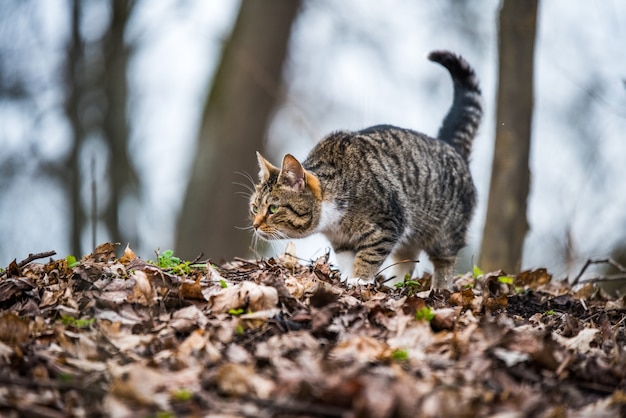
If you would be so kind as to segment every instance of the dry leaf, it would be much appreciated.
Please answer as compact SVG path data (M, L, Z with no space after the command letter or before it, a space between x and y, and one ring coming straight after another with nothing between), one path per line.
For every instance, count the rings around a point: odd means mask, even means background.
M209 297L209 305L213 313L227 313L232 310L242 309L247 312L248 311L252 312L271 309L277 306L278 302L278 294L275 288L256 284L256 283L246 281L234 286L228 287Z

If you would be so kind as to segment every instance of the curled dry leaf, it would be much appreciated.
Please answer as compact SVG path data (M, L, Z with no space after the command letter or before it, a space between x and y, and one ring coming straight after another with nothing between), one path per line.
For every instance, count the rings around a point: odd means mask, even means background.
M240 309L253 312L275 308L278 303L278 294L275 288L257 284L249 281L246 281L234 286L221 289L218 293L210 296L208 305L213 313L227 313L232 310Z
M142 271L136 270L131 275L131 279L133 279L135 283L133 289L133 293L129 297L129 302L133 302L138 303L149 306L154 304L156 295L153 288L151 283L146 273Z
M373 362L382 358L389 357L390 349L387 344L375 338L364 336L354 336L338 343L329 354L329 357L339 361L348 363L352 362L363 363Z
M596 328L587 328L582 330L574 337L570 338L566 338L556 333L552 334L553 338L558 342L568 349L585 354L593 349L598 347L597 341L600 330Z
M197 329L204 329L208 323L208 320L206 316L199 308L194 305L190 305L190 306L180 309L173 313L172 318L169 322L169 326L178 332L188 332Z
M169 410L173 391L184 389L194 392L200 390L199 381L200 369L188 368L178 371L162 371L140 364L120 365L111 361L108 366L112 377L111 392L114 396L135 401L141 405L156 406L164 410Z
M226 363L217 370L215 380L220 392L226 395L238 397L257 397L263 399L268 399L275 388L274 382L258 374L252 366L232 363Z
M136 256L134 252L130 247L130 243L129 245L128 243L124 251L124 253L121 258L120 256L119 262L126 266L127 265L131 262L136 259Z

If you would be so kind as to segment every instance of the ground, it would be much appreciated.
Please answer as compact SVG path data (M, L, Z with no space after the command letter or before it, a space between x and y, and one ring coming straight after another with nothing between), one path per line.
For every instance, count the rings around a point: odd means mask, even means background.
M79 260L35 255L20 263L14 262L0 273L0 416L64 417L69 416L158 417L182 416L311 417L603 417L626 416L626 300L611 298L591 282L573 289L567 283L554 281L545 270L526 271L515 277L477 271L456 278L453 292L427 292L429 277L407 280L400 286L345 289L325 257L307 263L287 255L262 261L236 260L218 266L208 261L183 262L167 251L149 263L108 243Z

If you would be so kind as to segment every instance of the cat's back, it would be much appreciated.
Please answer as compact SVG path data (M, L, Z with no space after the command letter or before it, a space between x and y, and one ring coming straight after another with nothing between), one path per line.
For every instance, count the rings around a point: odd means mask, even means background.
M357 176L366 175L374 175L380 178L396 178L410 182L416 180L402 174L416 173L416 169L431 170L435 171L448 169L465 171L467 167L463 158L452 146L441 140L427 136L419 132L390 125L377 125L358 131L340 131L330 134L315 146L304 163L305 168L310 170L323 179L339 175Z

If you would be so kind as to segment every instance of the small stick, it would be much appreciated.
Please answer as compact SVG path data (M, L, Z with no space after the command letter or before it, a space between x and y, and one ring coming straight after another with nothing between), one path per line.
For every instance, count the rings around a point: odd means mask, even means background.
M92 248L96 248L97 216L98 212L97 205L97 186L95 170L96 161L95 156L92 156L91 171L91 209L91 224L92 244Z
M49 251L45 252L37 253L33 254L29 254L28 257L18 263L18 267L23 267L29 263L36 260L56 255L56 251Z
M16 267L21 268L23 267L29 263L35 260L55 255L57 253L54 251L48 251L46 252L39 253L33 254L29 254L28 257L18 263ZM0 277L7 275L9 269L12 268L11 265L10 266L5 269L5 270L0 272ZM15 263L15 260L14 260L11 264Z
M617 269L622 273L626 273L626 267L623 266L615 260L611 258L604 259L599 259L595 260L591 259L588 259L583 267L572 283L572 286L578 284L582 276L588 267L593 264L609 264ZM582 282L595 281L605 281L603 280L598 279L594 280L585 280ZM606 279L609 280L614 280L612 279Z

